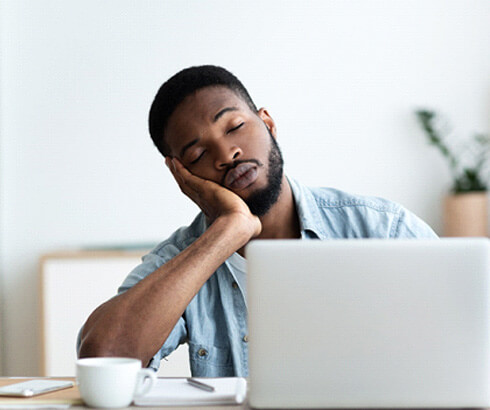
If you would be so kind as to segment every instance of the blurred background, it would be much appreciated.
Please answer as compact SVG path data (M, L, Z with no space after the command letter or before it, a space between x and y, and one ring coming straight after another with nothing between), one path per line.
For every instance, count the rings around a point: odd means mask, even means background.
M445 159L430 146L413 113L417 108L428 107L445 115L462 138L477 132L488 133L490 121L490 2L485 0L341 1L187 1L1 0L0 13L0 375L39 375L39 257L48 252L89 247L144 246L162 241L179 226L188 224L199 210L181 194L147 133L147 111L159 86L177 71L190 65L213 64L225 66L242 80L258 106L267 108L276 121L287 174L311 186L331 186L354 193L386 197L405 205L441 233L441 203L452 182Z

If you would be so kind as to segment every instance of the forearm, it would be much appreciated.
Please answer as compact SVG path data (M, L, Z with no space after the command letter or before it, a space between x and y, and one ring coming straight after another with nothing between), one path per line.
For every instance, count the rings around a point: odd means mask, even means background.
M105 303L92 313L85 324L79 353L79 357L96 356L130 356L140 358L145 365L158 350L166 339L189 303L202 286L221 264L235 251L243 246L250 240L254 233L250 224L242 215L231 215L218 218L199 239L190 246L126 292Z

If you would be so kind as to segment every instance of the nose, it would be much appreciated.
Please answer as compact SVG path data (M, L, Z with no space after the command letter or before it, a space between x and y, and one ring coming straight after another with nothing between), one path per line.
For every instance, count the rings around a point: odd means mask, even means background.
M215 162L215 167L220 170L227 168L231 164L236 160L239 159L242 154L241 148L235 145L231 146L226 146L220 147L217 151Z

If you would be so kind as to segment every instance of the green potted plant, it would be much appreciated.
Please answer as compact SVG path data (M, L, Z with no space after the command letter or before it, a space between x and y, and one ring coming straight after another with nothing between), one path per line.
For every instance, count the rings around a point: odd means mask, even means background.
M416 110L416 116L426 135L430 144L438 149L448 162L452 178L452 186L449 194L444 200L444 236L487 236L488 232L487 223L487 196L490 161L490 139L487 135L476 134L469 140L456 144L450 134L444 130L440 118L434 111L426 110Z

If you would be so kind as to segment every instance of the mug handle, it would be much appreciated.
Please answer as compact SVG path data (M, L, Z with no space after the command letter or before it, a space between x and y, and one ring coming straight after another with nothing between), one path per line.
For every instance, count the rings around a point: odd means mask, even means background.
M135 397L143 396L148 393L154 384L157 376L155 370L144 368L139 370L138 374L138 378L137 387L135 393Z

